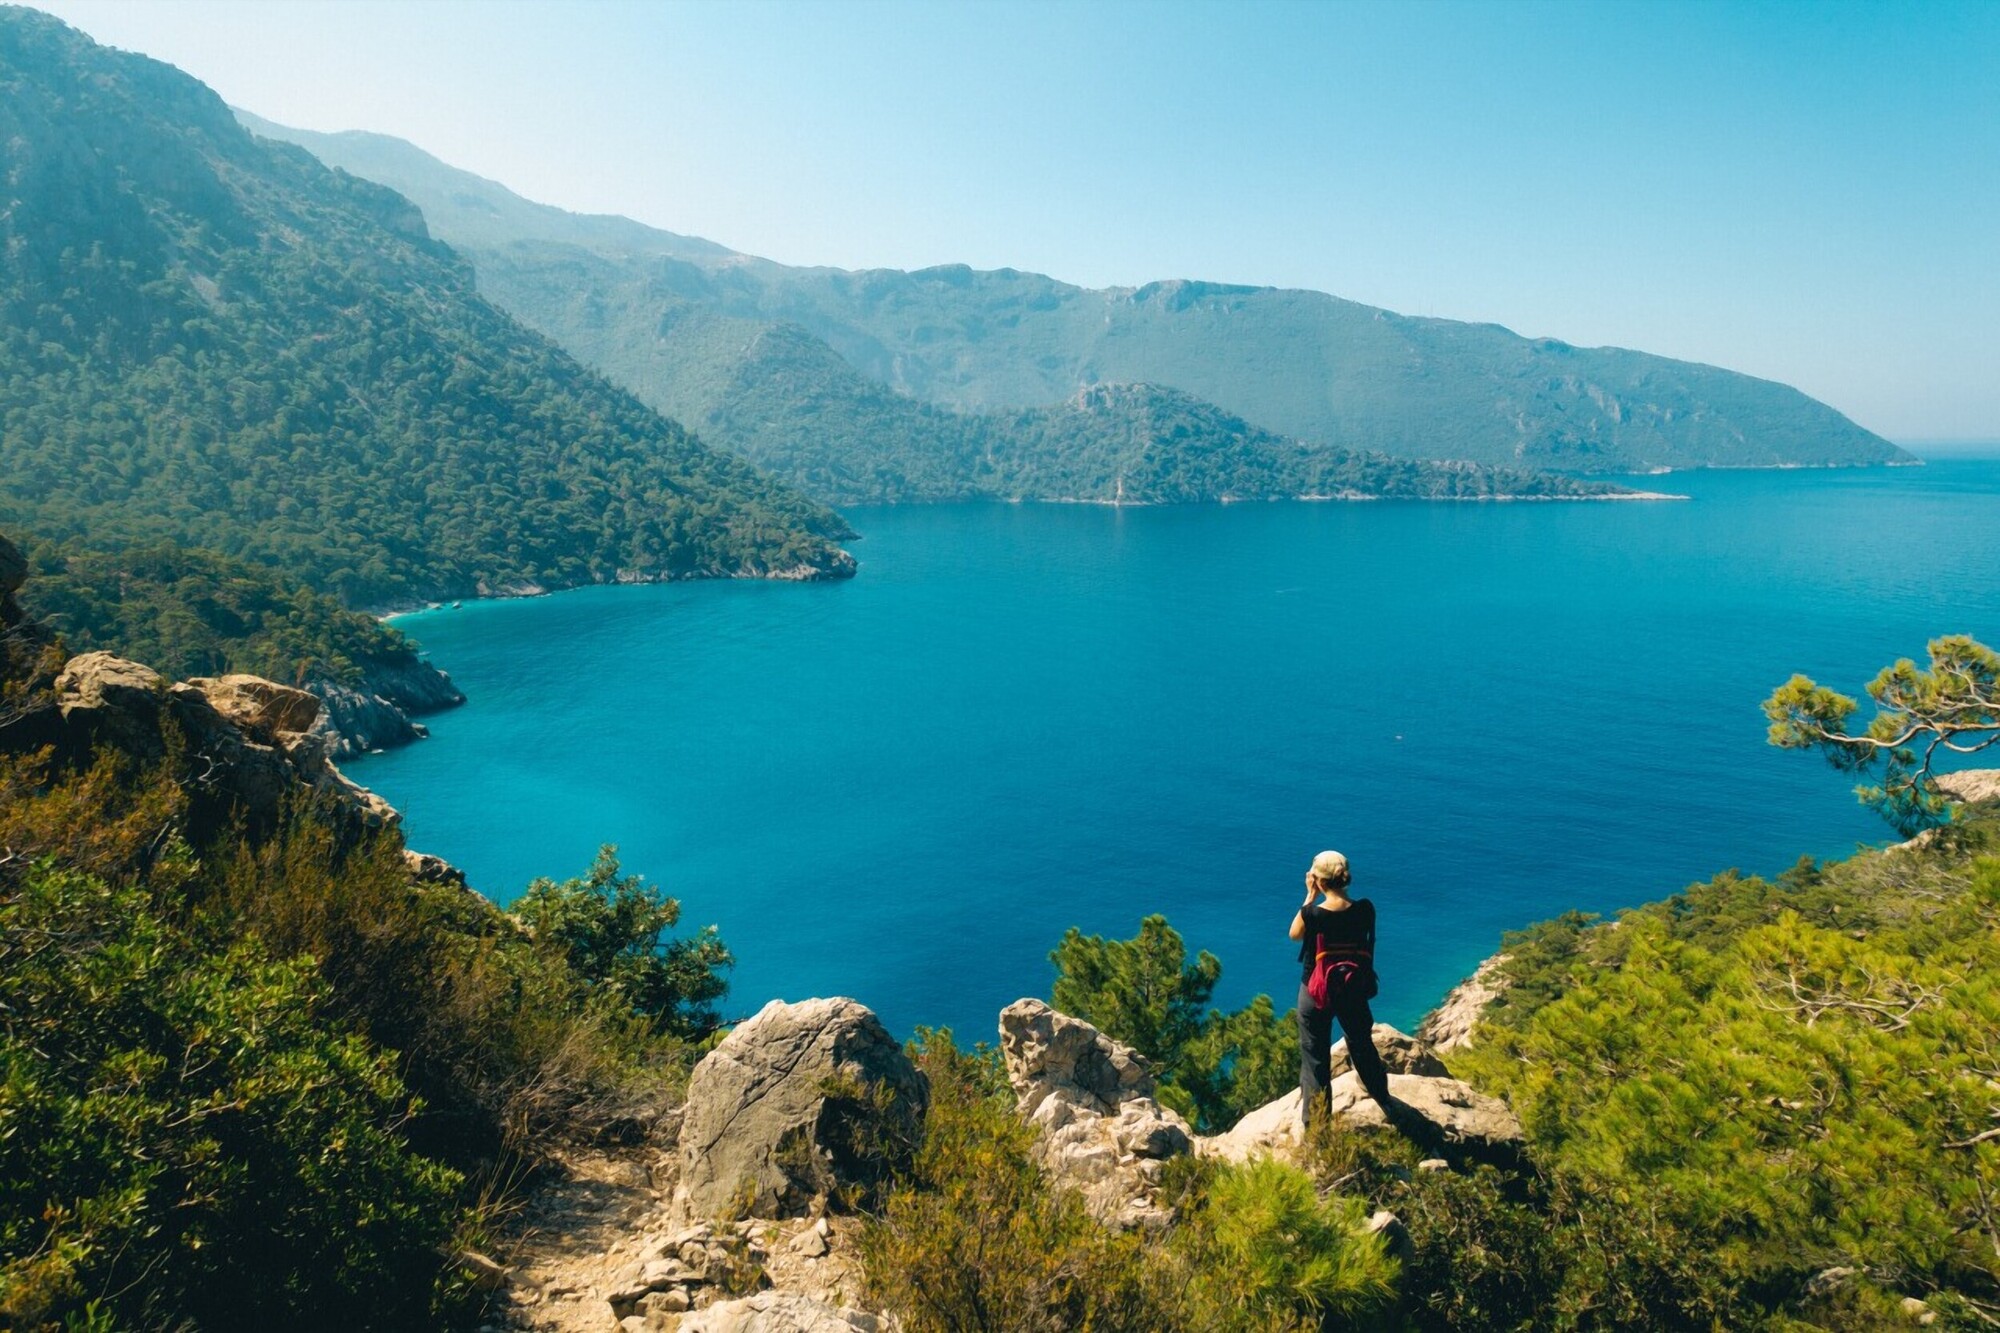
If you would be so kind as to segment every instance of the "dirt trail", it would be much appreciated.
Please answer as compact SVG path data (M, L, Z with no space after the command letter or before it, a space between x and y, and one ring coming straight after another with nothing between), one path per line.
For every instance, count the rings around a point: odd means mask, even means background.
M864 1280L854 1243L858 1225L854 1218L802 1218L703 1223L677 1216L672 1202L674 1156L655 1148L565 1151L546 1172L516 1220L505 1260L504 1299L486 1326L494 1330L532 1330L536 1333L610 1333L615 1329L673 1330L681 1311L761 1290L795 1291L835 1305L859 1306ZM657 1280L663 1270L679 1274L671 1284Z

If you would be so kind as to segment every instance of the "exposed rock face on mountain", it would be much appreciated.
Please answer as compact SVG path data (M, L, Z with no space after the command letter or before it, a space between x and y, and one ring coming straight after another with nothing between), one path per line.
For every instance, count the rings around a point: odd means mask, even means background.
M392 187L417 202L434 232L469 256L488 295L663 411L701 426L705 413L727 407L712 391L736 372L759 335L791 326L882 389L922 404L973 413L1045 408L1099 383L1140 383L1168 387L1304 444L1523 467L1609 472L1717 465L1846 464L1909 460L1900 449L1792 388L1721 369L1617 348L1589 348L1521 336L1496 325L1410 317L1315 292L1175 280L1104 290L1083 289L1038 274L947 265L914 272L791 268L619 218L585 217L532 203L396 140L368 134L313 135L245 117L257 132L303 144L326 161ZM837 415L878 413L865 392L842 389L831 398Z
M1040 1132L1038 1154L1043 1167L1055 1181L1078 1189L1099 1220L1123 1227L1162 1228L1172 1220L1172 1211L1158 1200L1157 1187L1164 1162L1189 1150L1194 1139L1186 1120L1154 1100L1155 1081L1141 1056L1082 1020L1058 1012L1037 999L1021 999L1000 1014L1001 1046L1020 1113Z
M312 694L247 674L233 674L215 678L195 678L186 683L201 691L215 709L243 729L269 744L281 736L305 734L314 729L320 710Z
M1333 1079L1329 1089L1329 1111L1336 1129L1391 1126L1442 1158L1518 1165L1525 1137L1518 1120L1503 1102L1476 1092L1451 1076L1432 1048L1383 1023L1375 1026L1375 1042L1390 1072L1390 1094L1407 1108L1392 1122L1366 1093L1350 1067ZM1202 1153L1238 1161L1262 1154L1290 1155L1302 1142L1301 1094L1296 1090L1248 1114L1227 1132L1197 1141ZM1337 1060L1345 1054L1337 1044Z
M920 1137L929 1099L928 1084L872 1012L852 999L832 998L790 1004L775 1000L733 1031L699 1063L691 1079L680 1140L682 1165L677 1201L691 1220L719 1215L745 1198L756 1217L782 1217L803 1214L816 1198L837 1207L845 1203L844 1191L871 1191L903 1162Z
M1417 1038L1440 1052L1470 1046L1473 1033L1488 1007L1504 992L1507 983L1502 968L1509 956L1498 954L1482 962L1470 977L1453 988L1433 1011L1419 1022Z
M315 730L335 757L344 758L405 745L428 736L427 728L413 720L408 713L381 696L337 681L315 680L306 686L322 705Z

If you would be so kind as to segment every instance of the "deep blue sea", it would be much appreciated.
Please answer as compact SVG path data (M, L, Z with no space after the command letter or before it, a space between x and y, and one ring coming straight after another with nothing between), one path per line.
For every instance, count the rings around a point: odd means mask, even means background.
M1287 1008L1298 973L1286 931L1313 853L1340 848L1382 917L1380 1017L1407 1027L1515 927L1573 908L1608 914L1733 866L1764 873L1890 836L1820 759L1767 748L1759 702L1795 670L1855 694L1879 667L1953 631L2000 643L2000 462L1959 459L1896 470L1680 473L1644 483L1692 495L1680 503L1538 504L1296 503L1148 509L997 505L854 510L860 577L837 585L718 583L598 589L422 613L399 620L471 696L467 707L431 719L432 740L349 766L405 812L411 845L449 858L501 902L535 876L580 874L601 841L683 901L686 924L717 923L738 958L728 1012L749 1013L771 997L852 994L901 1033L922 1022L989 1037L1002 1005L1050 986L1048 952L1070 925L1124 937L1154 911L1223 962L1222 1003L1269 991Z

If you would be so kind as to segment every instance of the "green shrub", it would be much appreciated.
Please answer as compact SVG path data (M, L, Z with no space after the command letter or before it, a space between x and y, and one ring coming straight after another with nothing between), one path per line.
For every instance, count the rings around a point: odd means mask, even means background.
M1297 1081L1297 1057L1294 1013L1279 1015L1269 997L1260 994L1242 1009L1226 1013L1208 1006L1222 969L1219 960L1203 950L1190 965L1182 938L1160 914L1143 919L1138 935L1129 941L1109 940L1071 928L1049 957L1058 970L1051 1001L1058 1010L1086 1020L1146 1056L1158 1079L1158 1099L1184 1114L1202 1131L1226 1129L1244 1114L1280 1096Z
M1200 1190L1189 1197L1171 1243L1189 1268L1187 1327L1259 1329L1378 1327L1394 1305L1398 1265L1367 1227L1370 1208L1356 1196L1335 1194L1320 1198L1310 1177L1296 1167L1267 1158L1215 1170Z
M947 1034L935 1034L916 1054L932 1088L925 1138L909 1174L864 1228L861 1242L870 1299L898 1312L910 1333L1042 1333L1088 1328L1107 1332L1174 1327L1161 1316L1174 1307L1164 1274L1139 1237L1110 1232L1089 1217L1078 1195L1046 1186L1031 1156L1034 1132L1014 1113L1011 1097L994 1092L989 1061L956 1050Z
M1976 857L1987 836L1976 822L1925 849L1866 854L1829 866L1805 863L1773 882L1729 874L1622 917L1616 929L1585 930L1531 960L1540 992L1485 1028L1453 1068L1516 1106L1546 1178L1538 1191L1560 1284L1552 1303L1565 1327L1803 1318L1832 1298L1813 1294L1812 1278L1826 1269L1853 1268L1859 1275L1838 1300L1854 1321L1884 1293L1919 1291L1991 1308L1999 1301L2000 1141L1983 1137L2000 1119L2000 859Z
M622 874L615 847L604 845L585 876L558 882L544 877L533 881L512 908L540 945L561 957L572 973L619 1005L651 1020L661 1031L696 1040L714 1031L720 1021L713 1005L727 990L724 972L734 961L712 925L687 938L665 939L665 931L679 922L680 904L638 876Z
M98 1299L132 1325L380 1326L426 1319L440 1262L434 1250L454 1226L459 1175L412 1152L399 1132L417 1110L397 1076L394 1061L324 1016L324 989L309 960L275 961L252 939L215 949L161 917L143 892L41 863L0 891L0 1316L22 1328L52 1323Z

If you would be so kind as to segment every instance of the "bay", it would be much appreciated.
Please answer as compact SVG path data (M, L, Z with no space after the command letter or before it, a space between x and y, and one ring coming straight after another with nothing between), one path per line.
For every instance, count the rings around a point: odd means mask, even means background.
M1685 503L1267 504L1138 509L989 505L853 510L861 575L842 585L727 583L590 589L530 600L473 603L399 619L473 701L431 721L432 740L348 766L405 812L410 844L458 863L482 891L507 902L534 876L580 874L601 841L682 900L685 926L715 922L738 957L727 1012L747 1015L771 997L853 994L900 1032L927 1023L990 1039L1001 1006L1050 987L1048 953L1068 926L1128 937L1154 911L1223 962L1222 1004L1264 991L1288 1008L1298 972L1285 932L1312 854L1338 847L1382 915L1380 1018L1408 1027L1512 929L1572 908L1608 914L1731 867L1763 873L1890 836L1819 760L1766 747L1759 701L1796 670L1855 695L1876 669L1945 632L2000 639L2000 461L1950 458L1918 469L1683 473L1665 479Z

